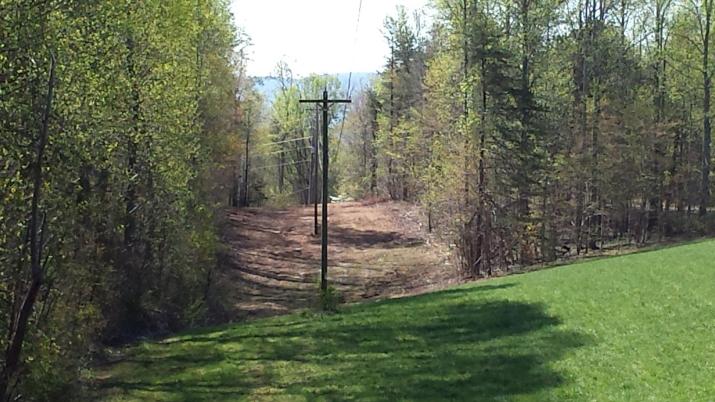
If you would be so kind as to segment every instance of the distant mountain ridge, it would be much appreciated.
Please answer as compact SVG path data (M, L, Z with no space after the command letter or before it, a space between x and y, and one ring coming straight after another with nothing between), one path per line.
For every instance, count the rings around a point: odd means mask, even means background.
M350 81L350 89L351 95L353 95L362 88L370 84L371 81L377 77L377 73L372 73L358 72L356 73L345 73L329 74L338 78L341 84L341 89L346 92L348 85L348 81ZM265 76L261 77L254 77L257 82L256 86L259 92L268 103L271 103L280 87L278 78L271 76ZM299 77L298 80L305 77Z

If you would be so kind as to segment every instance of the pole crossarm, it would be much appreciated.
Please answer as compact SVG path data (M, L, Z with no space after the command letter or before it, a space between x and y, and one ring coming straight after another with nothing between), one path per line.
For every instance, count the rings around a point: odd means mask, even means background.
M302 99L298 101L300 102L298 103L312 103L323 104L323 109L327 109L329 105L327 104L342 103L351 103L351 99L333 99L327 100L327 102L323 99Z
M303 99L299 100L299 103L323 103L326 101L323 99ZM351 103L351 99L328 99L327 102L330 103Z

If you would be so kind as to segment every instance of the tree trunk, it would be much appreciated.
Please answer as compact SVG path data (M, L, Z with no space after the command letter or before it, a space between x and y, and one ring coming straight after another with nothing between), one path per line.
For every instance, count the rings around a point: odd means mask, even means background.
M529 0L521 0L522 50L521 60L520 101L521 125L520 152L525 159L530 158L532 151L530 145L529 133L531 116L530 113L531 102L530 67L530 61L529 59L530 49L528 37L529 15ZM527 166L522 165L520 174L518 180L518 211L519 219L523 222L529 218L530 214L530 197L529 174Z
M469 43L467 30L468 24L468 0L462 0L463 36L463 78L465 82L463 96L463 115L465 127L469 127L469 85L467 85L469 78ZM467 209L470 204L469 177L470 167L470 151L471 145L469 129L465 128L464 147L464 204Z
M482 76L481 95L481 102L479 140L478 179L478 187L477 185L479 209L477 219L478 242L477 243L477 259L480 265L479 270L481 270L481 266L487 266L487 275L491 276L492 272L491 263L488 251L491 234L491 229L487 219L485 219L486 211L486 176L485 169L486 147L486 104L487 100L486 81L484 78L486 74L486 60L482 58L480 67Z
M701 216L706 215L710 200L709 176L710 172L711 138L710 105L711 87L711 76L709 70L709 39L711 26L712 4L713 0L705 0L705 26L704 31L702 60L703 68L703 87L704 91L703 102L703 130L702 153L701 159L702 163L701 188L699 213Z
M17 318L13 320L13 324L9 333L9 340L5 355L5 361L0 378L0 395L6 402L12 399L12 384L18 372L23 345L27 332L29 323L43 280L42 252L43 244L44 221L40 224L40 204L42 193L43 176L42 172L45 149L47 144L49 132L49 122L51 114L55 79L55 71L56 61L52 53L44 112L41 126L35 148L35 160L32 166L32 171L33 190L31 204L31 212L29 224L30 258L31 281L23 299Z
M282 149L280 153L279 155L278 176L278 189L279 193L283 193L284 188L285 184L285 162L286 160L285 155L285 151L284 153ZM282 145L281 145L281 149L284 146Z

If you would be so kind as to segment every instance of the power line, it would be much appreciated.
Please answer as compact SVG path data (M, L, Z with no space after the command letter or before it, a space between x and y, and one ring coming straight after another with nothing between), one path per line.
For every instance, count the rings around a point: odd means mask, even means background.
M307 147L293 148L295 149L286 150L282 150L269 152L263 153L254 153L253 156L266 156L279 154L284 153L288 153L289 151L298 150L312 149L312 146L305 146Z
M264 169L276 167L285 166L295 165L303 163L307 163L311 161L309 160L302 160L300 161L290 162L271 165L259 166L261 167L256 167L253 169Z
M310 190L310 187L305 188L301 189L292 192L290 193L284 193L284 195L292 195L309 190Z
M345 104L343 110L341 125L339 136L334 157L337 160L342 140L348 104ZM358 42L360 21L362 6L362 0L359 0L356 25L355 26L355 31L354 35L353 48L356 48ZM352 70L349 71L348 81L346 93L348 99L351 99L351 88ZM355 53L357 52L353 52L351 57L354 61Z
M272 145L285 143L303 140L312 138L309 136L305 137L304 137L287 140L279 141L275 142L271 142L263 144L264 145Z
M359 0L356 25L355 26L355 30L353 44L353 48L356 48L357 46L359 34L359 30L361 14L362 6L362 0ZM347 97L350 98L351 92L351 87L352 69L349 73L347 91ZM354 60L356 52L352 52L351 58ZM347 103L344 107L347 108ZM353 65L353 63L350 64Z

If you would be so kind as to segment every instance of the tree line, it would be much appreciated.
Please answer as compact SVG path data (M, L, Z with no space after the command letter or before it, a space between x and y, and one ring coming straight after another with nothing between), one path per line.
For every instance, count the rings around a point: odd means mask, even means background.
M0 400L68 400L95 344L119 344L142 334L165 332L204 320L211 305L211 285L216 263L218 233L215 228L217 205L222 205L235 177L235 158L245 101L251 86L243 73L245 60L239 51L247 40L232 26L228 0L129 1L1 0L0 9L0 253Z
M583 254L603 247L712 233L715 225L711 212L711 92L713 69L711 45L713 1L547 0L436 0L431 4L433 19L426 25L423 13L408 14L402 7L385 21L384 33L391 53L374 83L361 92L350 117L349 158L345 160L344 187L359 196L372 195L422 203L427 213L429 227L447 235L456 245L463 274L482 277L517 266Z

